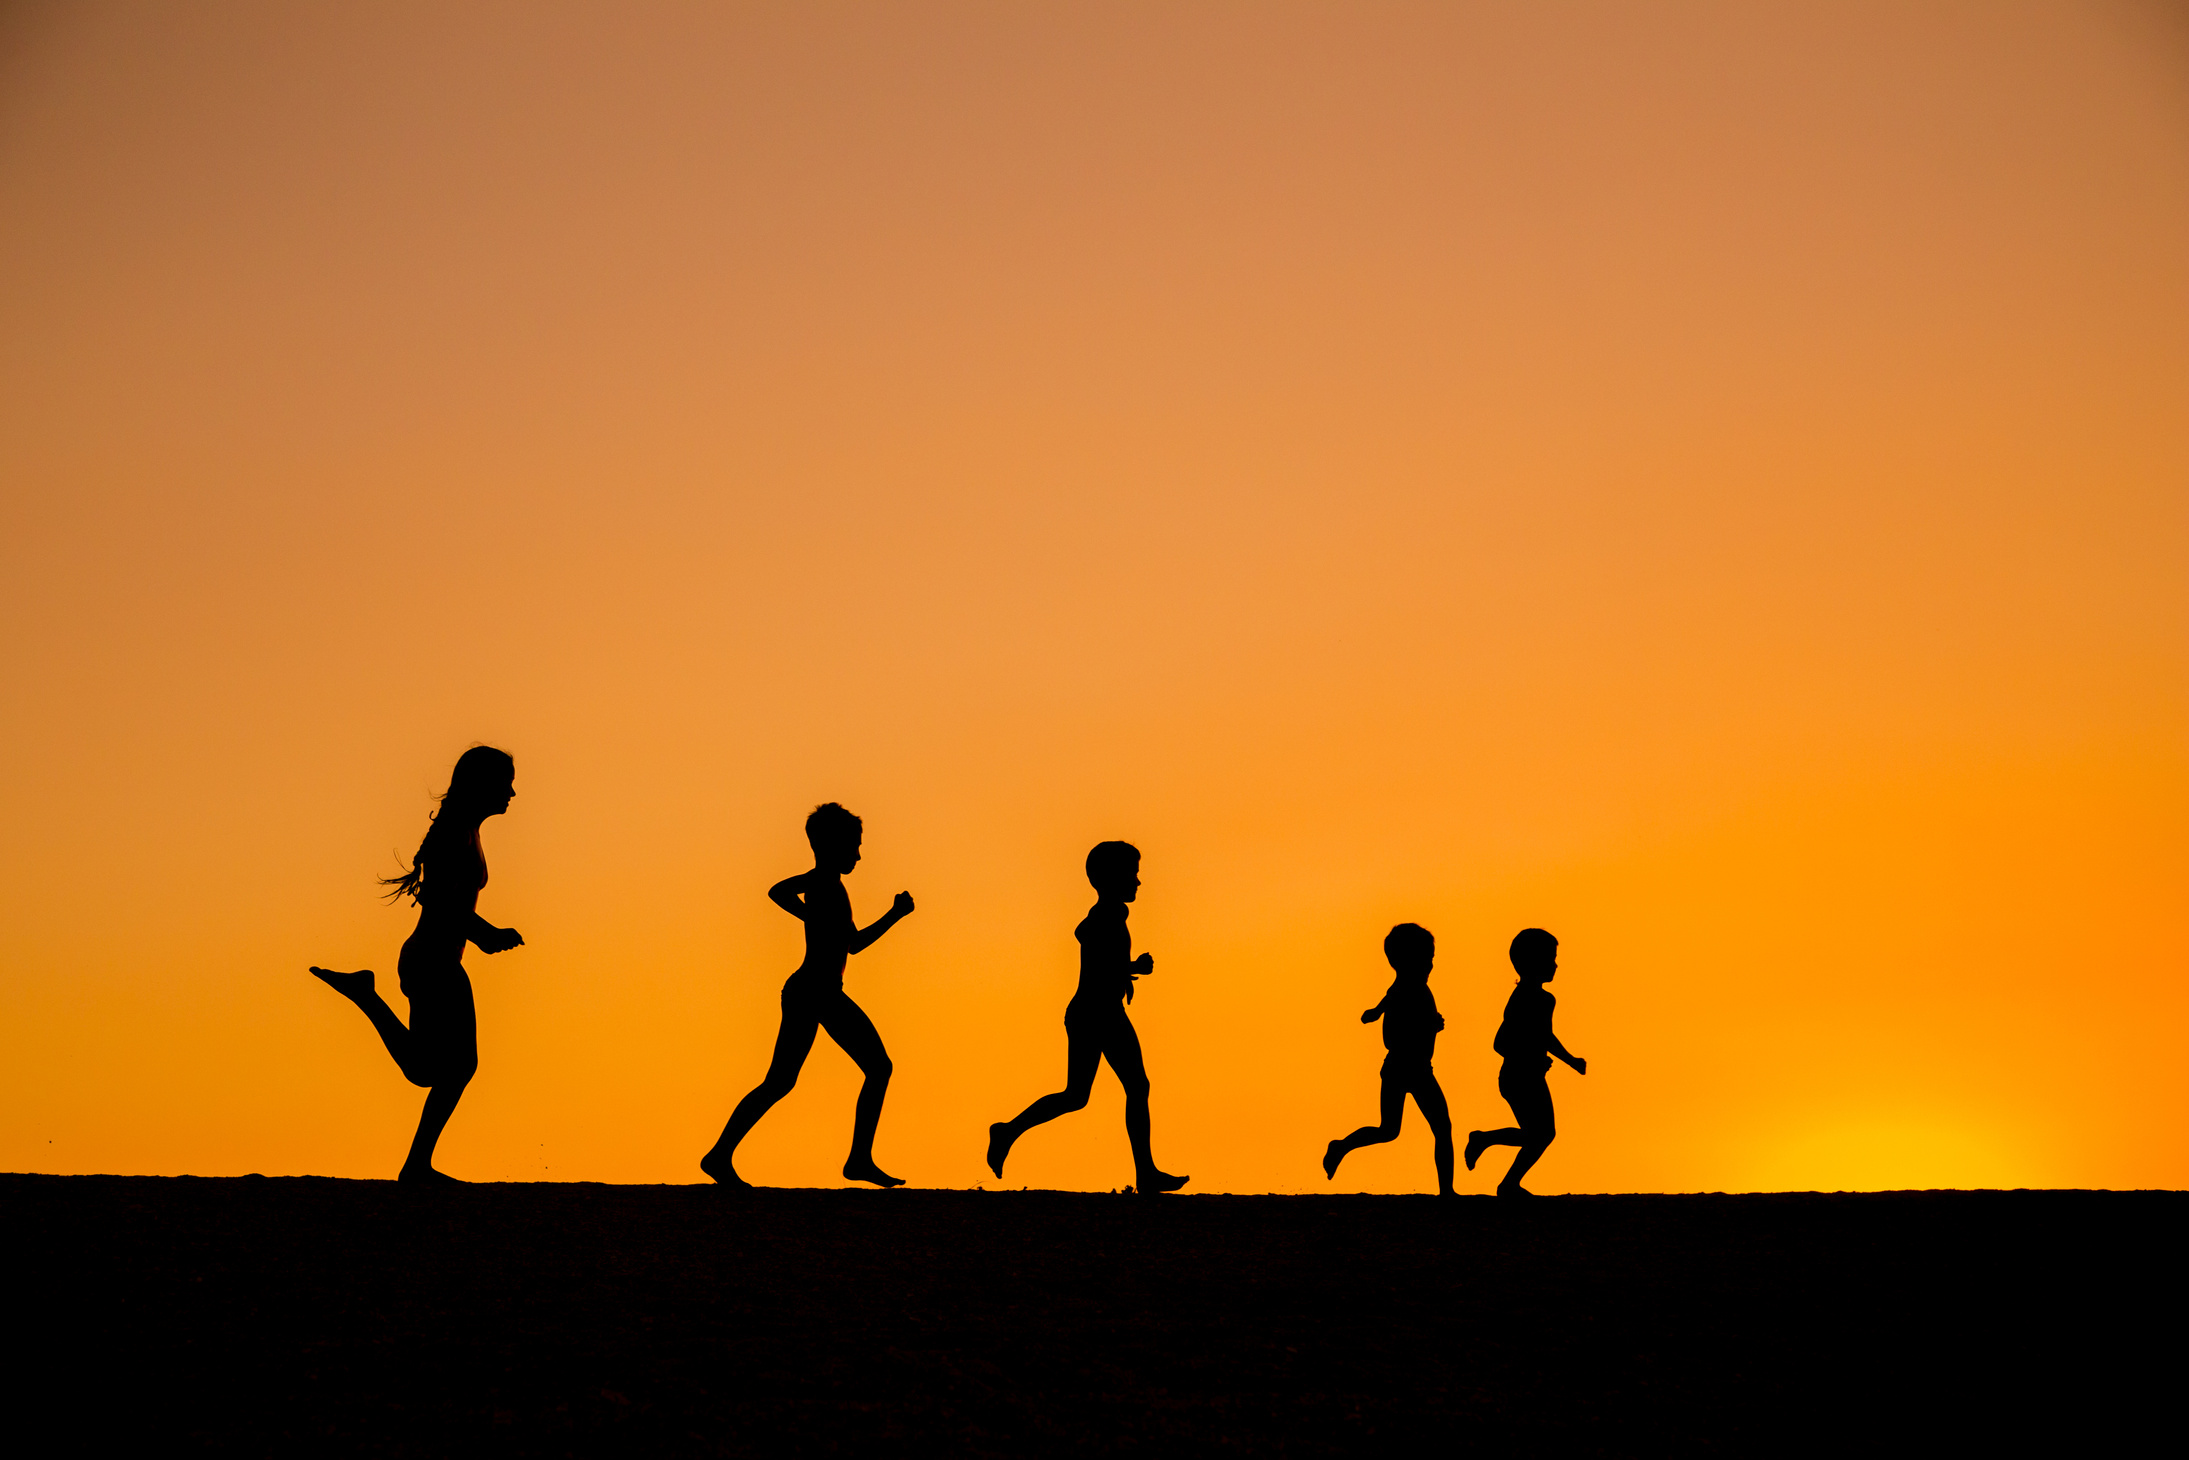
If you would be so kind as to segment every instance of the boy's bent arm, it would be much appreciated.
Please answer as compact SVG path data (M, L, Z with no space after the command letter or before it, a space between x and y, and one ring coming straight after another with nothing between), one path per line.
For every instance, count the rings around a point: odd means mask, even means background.
M1586 1061L1569 1053L1553 1033L1549 1038L1547 1047L1549 1052L1566 1063L1578 1073L1586 1074Z
M769 889L768 897L786 912L804 922L806 911L802 896L806 874L801 873L784 879Z
M855 927L849 942L849 951L855 954L870 946L899 921L913 910L913 901L908 893L900 892L894 901L891 909L866 928L861 930Z

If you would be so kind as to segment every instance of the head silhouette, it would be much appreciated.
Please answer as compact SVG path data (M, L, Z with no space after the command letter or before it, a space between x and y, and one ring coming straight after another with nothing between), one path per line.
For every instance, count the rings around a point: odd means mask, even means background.
M1382 942L1385 956L1396 973L1426 977L1433 963L1435 944L1433 935L1426 929L1415 923L1403 923L1393 927Z
M817 866L840 875L850 872L860 860L863 829L861 819L836 802L818 805L805 821L805 831L815 856Z
M1516 971L1523 980L1540 983L1547 982L1555 977L1558 940L1544 929L1530 927L1517 934L1510 945L1509 956Z
M1125 902L1134 901L1140 884L1139 871L1141 855L1138 849L1130 843L1113 840L1098 844L1087 855L1085 867L1089 881L1102 896Z
M381 880L390 890L387 897L419 899L426 865L434 854L438 839L465 829L475 834L478 822L486 817L505 813L514 795L514 760L508 753L487 745L473 745L460 756L410 868L400 876Z

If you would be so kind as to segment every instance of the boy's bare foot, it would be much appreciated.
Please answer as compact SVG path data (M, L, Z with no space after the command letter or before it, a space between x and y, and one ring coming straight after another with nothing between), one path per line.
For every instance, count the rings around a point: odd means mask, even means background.
M885 1173L871 1160L861 1164L847 1162L842 1173L846 1180L869 1182L881 1188L891 1188L903 1185L905 1181Z
M309 972L354 1002L375 993L374 975L371 969L345 973L311 965Z
M1004 1164L1013 1143L1007 1125L1003 1123L991 1124L986 1161L993 1174L1000 1179L1003 1174Z
M405 1166L399 1173L397 1179L400 1184L429 1188L446 1188L468 1184L428 1166L414 1167Z
M736 1173L728 1157L710 1152L699 1161L700 1169L720 1186L738 1190L751 1190L751 1186Z
M1172 1175L1155 1169L1136 1176L1136 1189L1140 1194L1151 1195L1178 1190L1190 1181L1190 1176Z
M1321 1164L1327 1179L1333 1179L1344 1154L1342 1139L1333 1139L1328 1144Z
M1483 1130L1470 1131L1464 1151L1464 1161L1468 1170L1473 1170L1486 1147Z
M1536 1195L1517 1184L1501 1185L1497 1188L1496 1194L1501 1197L1532 1197Z

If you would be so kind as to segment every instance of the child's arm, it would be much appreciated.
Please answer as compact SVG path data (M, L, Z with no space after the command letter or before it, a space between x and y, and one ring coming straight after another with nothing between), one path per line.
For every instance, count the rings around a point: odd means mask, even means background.
M468 939L486 953L493 954L523 945L524 939L513 929L498 928L474 913L467 935Z
M1547 1046L1549 1052L1566 1063L1579 1074L1586 1074L1586 1061L1569 1053L1553 1033L1549 1038Z
M914 903L909 892L901 892L896 895L891 909L865 929L855 929L849 941L849 951L855 954L870 946L899 921L914 910Z
M1395 981L1387 990L1382 1000L1375 1006L1363 1012L1361 1016L1361 1022L1365 1024L1373 1023L1383 1015L1393 993L1397 992L1397 985Z
M805 880L808 874L801 873L782 880L769 889L768 897L784 910L801 921L806 920L806 910L803 895Z

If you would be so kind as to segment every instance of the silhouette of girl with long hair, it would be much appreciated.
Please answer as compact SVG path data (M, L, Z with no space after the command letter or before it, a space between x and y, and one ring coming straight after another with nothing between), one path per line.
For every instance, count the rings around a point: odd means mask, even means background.
M391 899L407 897L421 909L417 926L398 954L399 985L410 1005L410 1024L406 1027L376 990L373 971L339 972L314 966L309 971L356 1004L367 1016L407 1080L429 1090L414 1139L398 1180L415 1183L456 1183L431 1165L436 1143L477 1066L476 1015L472 987L461 961L467 941L490 955L524 944L518 932L489 924L475 912L478 895L488 879L479 833L485 818L506 812L513 797L514 762L504 751L481 745L464 751L407 873L383 880Z
M1163 1173L1153 1161L1148 1079L1137 1034L1126 1012L1136 979L1152 974L1152 954L1133 956L1127 918L1140 885L1138 848L1121 841L1107 841L1090 850L1085 870L1099 900L1074 931L1081 946L1080 984L1064 1015L1068 1044L1067 1087L1062 1091L1040 1097L1014 1120L991 1125L986 1164L999 1179L1014 1142L1029 1129L1086 1106L1099 1065L1106 1059L1126 1092L1125 1122L1135 1164L1135 1190L1148 1195L1177 1190L1191 1178Z

